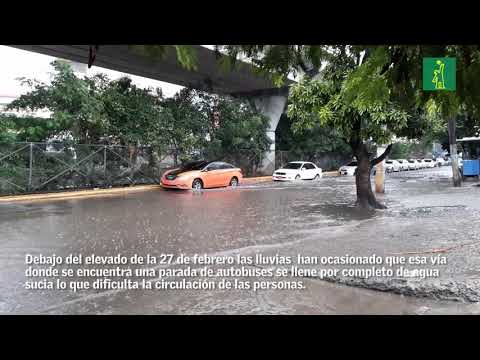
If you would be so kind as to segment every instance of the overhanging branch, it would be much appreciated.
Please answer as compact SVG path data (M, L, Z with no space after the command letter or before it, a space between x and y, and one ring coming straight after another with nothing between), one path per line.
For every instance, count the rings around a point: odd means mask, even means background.
M382 155L370 161L370 167L374 167L377 164L384 160L388 155L391 151L392 147L392 144L389 144L386 149Z

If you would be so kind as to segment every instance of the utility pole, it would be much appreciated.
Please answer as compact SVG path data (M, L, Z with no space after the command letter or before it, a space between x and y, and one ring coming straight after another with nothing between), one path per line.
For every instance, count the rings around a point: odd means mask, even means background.
M449 143L451 163L452 163L453 183L454 187L460 187L462 184L462 178L459 170L458 161L457 151L456 136L456 124L455 117L453 116L448 119L448 131Z
M384 166L385 160L380 161L376 166L375 181L375 189L376 193L385 193L385 173ZM381 155L385 152L386 148L385 146L377 146L377 157L381 156Z

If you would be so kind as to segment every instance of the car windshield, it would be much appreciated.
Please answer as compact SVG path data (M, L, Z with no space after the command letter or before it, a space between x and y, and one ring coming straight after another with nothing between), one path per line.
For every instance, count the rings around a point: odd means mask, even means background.
M394 162L390 160L389 160L385 162L388 164L392 164Z
M414 163L416 161L412 160L408 160L409 163Z
M205 166L209 164L209 162L205 161L194 161L196 162L191 162L183 164L182 163L181 170L184 171L202 170Z
M347 166L357 166L357 162L355 161L353 161L349 163L348 162Z
M285 169L299 169L302 165L302 163L298 163L290 162L292 163L288 163L284 168Z
M431 162L433 160L427 160L429 159L423 161L427 162Z

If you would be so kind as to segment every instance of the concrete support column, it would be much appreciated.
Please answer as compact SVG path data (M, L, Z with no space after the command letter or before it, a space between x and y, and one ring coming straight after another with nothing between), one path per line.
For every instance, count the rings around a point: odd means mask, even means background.
M261 173L265 175L271 175L275 169L275 131L281 116L285 109L287 101L287 95L267 95L265 96L258 96L253 99L255 106L260 113L268 117L270 120L269 128L267 130L267 136L271 139L272 143L269 150L264 155L262 163L258 170Z

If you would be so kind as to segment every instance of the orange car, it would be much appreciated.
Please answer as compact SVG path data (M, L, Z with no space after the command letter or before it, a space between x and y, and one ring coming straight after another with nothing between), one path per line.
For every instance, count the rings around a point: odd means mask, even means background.
M191 189L199 190L203 188L209 188L230 186L235 187L239 184L243 177L241 169L227 163L221 162L214 162L199 161L188 163L179 168L168 171L164 173L161 179L161 185L166 188Z

